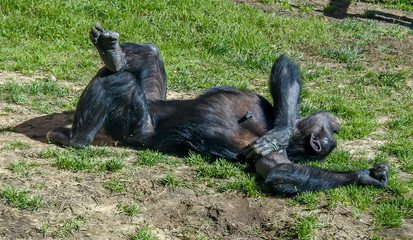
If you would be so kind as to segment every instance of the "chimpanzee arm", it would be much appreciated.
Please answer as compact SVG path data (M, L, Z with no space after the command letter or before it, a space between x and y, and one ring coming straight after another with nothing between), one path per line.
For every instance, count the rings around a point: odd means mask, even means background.
M299 108L300 83L298 66L292 61L283 55L274 64L271 73L270 84L270 88L274 103L274 111L275 115L274 124L274 128L261 137L245 149L242 153L246 159L256 159L275 151L282 152L288 145L294 130L296 120L298 116Z
M305 191L317 191L329 189L335 187L351 184L362 185L371 185L379 187L386 187L388 181L390 169L390 165L387 161L376 165L372 168L355 171L343 172L331 171L304 165L294 164L280 154L278 153L273 153L262 158L255 162L256 170L275 191L280 194L289 195Z

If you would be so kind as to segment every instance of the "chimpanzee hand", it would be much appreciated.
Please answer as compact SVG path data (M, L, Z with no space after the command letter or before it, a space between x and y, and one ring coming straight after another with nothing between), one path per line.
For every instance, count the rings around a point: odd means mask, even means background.
M272 152L282 152L282 150L288 147L289 142L291 135L291 131L287 129L273 129L262 136L248 146L242 151L242 154L246 160L255 160Z
M371 185L379 187L385 187L387 186L390 170L390 163L386 162L384 162L374 166L372 169L366 169L357 171L358 175L358 184L363 185Z

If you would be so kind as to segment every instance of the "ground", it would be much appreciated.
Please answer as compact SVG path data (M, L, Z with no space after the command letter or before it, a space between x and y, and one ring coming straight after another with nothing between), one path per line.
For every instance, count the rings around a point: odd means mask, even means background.
M176 167L160 164L150 168L141 167L129 168L121 173L114 171L85 171L77 172L62 170L46 162L38 155L48 149L59 149L60 147L47 143L45 136L48 130L55 127L69 125L73 113L59 113L46 115L22 106L0 101L0 128L14 128L0 134L0 188L10 185L31 188L30 196L41 195L43 206L35 210L27 209L21 210L3 202L0 206L0 239L37 239L44 238L95 239L123 239L136 230L138 226L145 226L160 239L201 239L205 237L212 239L251 239L296 238L292 224L298 215L308 213L308 205L292 204L291 198L275 196L247 197L242 192L222 192L201 183L191 187L164 185L161 180L171 172L184 182L196 182L197 171L192 167L184 164ZM365 213L355 213L351 206L342 204L333 207L313 210L311 214L317 214L318 220L317 238L321 239L370 239L377 235L390 239L413 239L413 220L406 220L400 229L386 229L376 233L372 227L372 216ZM372 152L384 142L370 138L366 140L359 140L340 144L339 148L357 147L355 154L359 151ZM341 17L350 16L356 17L367 9L372 10L377 7L361 2L350 5L346 13L339 16L325 16L327 21L339 21ZM127 152L124 162L131 165L138 154L136 150L121 146L114 146L110 139L101 135L97 142L108 142L107 150L115 152ZM381 12L391 14L394 22L378 19L384 24L409 24L408 14L399 10L379 8ZM0 83L7 81L30 82L35 80L36 76L29 77L16 73L2 71L0 75ZM23 174L17 174L9 168L12 163L24 160L29 165L33 163L38 164L32 170ZM127 179L123 184L127 189L117 194L104 186L107 182L117 178ZM240 1L239 4L251 4L269 11L277 11L281 14L297 14L253 1ZM122 209L123 205L137 203L141 206L140 213L129 217ZM32 146L28 149L22 148L7 149L3 147L18 142ZM188 98L194 94L170 92L168 98ZM321 9L328 1L303 1L310 2ZM80 91L84 87L68 84L72 88ZM374 57L369 56L367 61L375 61ZM14 109L12 114L5 109ZM127 178L122 178L121 174L127 175Z
M71 114L60 114L44 115L22 108L16 114L3 116L0 122L0 126L14 126L16 131L0 135L0 147L18 141L31 145L31 149L2 151L0 157L1 166L2 186L15 185L28 188L36 184L48 183L45 187L30 193L40 195L47 208L40 208L35 211L26 210L22 211L6 204L0 205L0 238L10 239L29 238L37 239L42 237L41 226L46 223L56 230L50 237L56 237L67 234L59 233L59 229L67 219L77 216L87 219L78 231L70 233L70 238L116 239L123 238L129 233L133 233L138 225L149 225L153 233L161 239L194 239L198 236L206 236L215 239L270 239L274 236L282 237L289 232L294 215L306 211L306 206L290 205L291 198L275 197L248 198L237 192L222 193L201 185L194 189L185 187L172 187L161 185L161 180L172 170L177 177L190 181L197 173L192 167L182 166L172 169L164 165L151 168L133 169L128 178L127 191L120 193L114 193L104 187L106 182L116 177L116 173L106 172L80 172L63 171L47 164L38 169L41 173L25 177L15 175L7 167L15 161L24 159L29 163L40 161L38 154L48 148L55 149L55 145L46 143L45 133L51 128L67 124ZM357 219L353 217L351 206L338 206L330 210L317 210L321 225L318 234L319 238L369 239L373 234L370 224L371 217L364 214ZM132 217L119 213L118 204L127 201L136 201L143 206L142 213ZM24 80L30 81L32 79L13 73L2 72L3 79ZM135 156L135 150L109 146L114 151L129 151ZM173 93L167 97L179 98L181 94ZM134 160L130 159L124 162L131 164ZM404 235L399 228L398 234ZM3 109L6 103L0 103Z

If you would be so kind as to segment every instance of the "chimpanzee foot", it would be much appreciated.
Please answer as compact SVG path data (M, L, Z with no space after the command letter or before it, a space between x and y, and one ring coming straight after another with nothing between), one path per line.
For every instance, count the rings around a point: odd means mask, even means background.
M83 145L73 143L70 139L71 130L69 128L65 128L61 127L63 128L58 128L50 130L47 134L46 136L47 140L52 141L59 144L66 146L71 146L77 148L81 148L85 146Z
M90 34L90 38L93 43L97 49L105 65L110 71L115 72L121 70L125 63L125 58L119 43L119 33L111 31L105 31L101 26L97 25L91 29Z
M380 187L386 187L388 183L389 176L390 170L390 163L386 162L381 163L376 165L371 169L362 170L358 171L359 175L359 183L362 185L372 185Z

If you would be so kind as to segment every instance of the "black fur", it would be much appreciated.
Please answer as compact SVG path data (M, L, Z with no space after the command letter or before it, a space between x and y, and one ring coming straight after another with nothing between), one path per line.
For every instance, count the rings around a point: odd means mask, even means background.
M340 129L339 121L333 114L326 112L318 112L300 120L300 75L298 66L283 54L274 64L270 78L270 91L273 98L273 105L257 94L228 87L216 87L208 90L197 98L190 100L166 100L166 75L159 49L155 45L127 43L120 46L116 38L117 33L109 32L110 41L105 38L101 40L100 36L106 33L100 26L91 30L91 38L101 55L110 54L104 60L108 67L102 68L85 89L78 103L72 128L51 130L47 136L60 144L81 147L92 142L97 132L103 127L114 139L139 147L157 149L161 151L184 154L191 150L216 157L253 160L257 171L276 192L287 194L311 190L322 190L351 183L365 185L386 186L391 165L387 163L378 164L374 168L343 173L330 171L296 164L290 161L323 160L337 146L333 134ZM112 49L122 49L121 53L112 51Z

